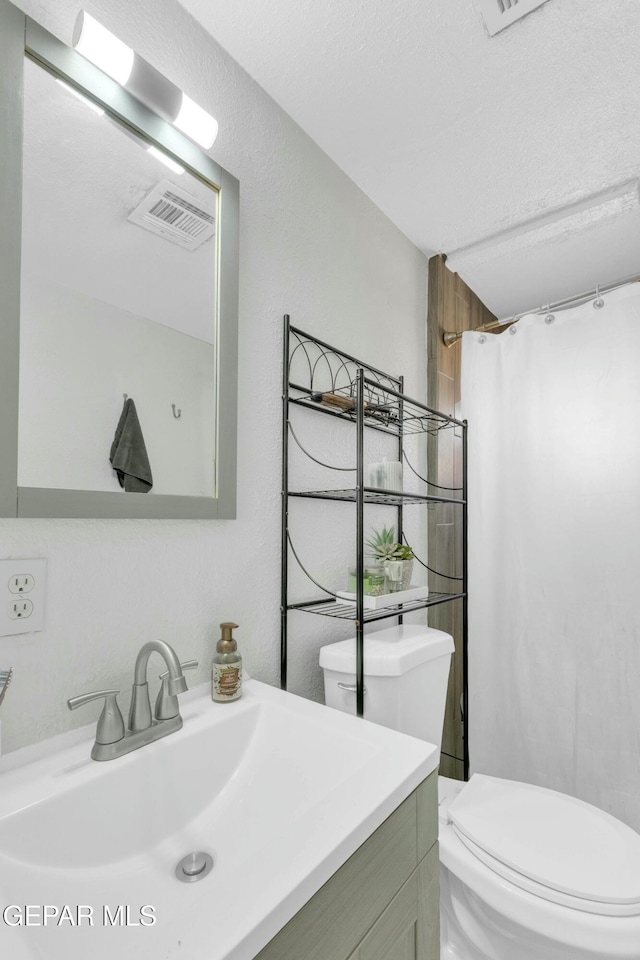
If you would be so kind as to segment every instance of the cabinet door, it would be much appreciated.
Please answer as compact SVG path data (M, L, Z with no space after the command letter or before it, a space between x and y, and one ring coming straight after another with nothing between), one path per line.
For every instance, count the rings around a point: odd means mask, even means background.
M439 870L437 843L397 894L361 943L357 951L348 960L438 960L439 956Z
M418 861L416 845L417 823L417 805L415 791L394 812L305 905L257 956L254 960L342 960L349 959L367 931L371 931L396 894L415 870Z
M422 861L416 871L418 883L418 896L417 955L418 960L440 960L440 871L439 846L436 842Z
M360 952L358 960L418 960L417 948L418 940L418 886L417 871L415 871L383 913L360 945Z

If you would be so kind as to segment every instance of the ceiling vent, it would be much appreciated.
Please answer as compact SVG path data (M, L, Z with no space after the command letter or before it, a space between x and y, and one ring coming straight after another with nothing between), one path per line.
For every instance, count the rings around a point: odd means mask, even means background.
M215 234L215 200L212 200L212 206L210 210L205 209L203 202L167 180L162 180L129 215L128 220L189 250L194 250Z
M485 25L490 35L493 36L539 7L548 0L478 0L479 5Z

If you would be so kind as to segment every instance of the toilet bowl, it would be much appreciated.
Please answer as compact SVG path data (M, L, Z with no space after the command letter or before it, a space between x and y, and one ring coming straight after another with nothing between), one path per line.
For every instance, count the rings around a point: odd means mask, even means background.
M439 830L441 873L441 960L624 960L640 959L640 835L595 807L553 791L521 783L474 775L468 784L439 777Z
M640 836L616 818L578 799L533 785L475 774L467 783L439 777L439 829L441 876L441 960L640 960ZM380 631L367 637L365 648L365 718L440 745L452 639L440 631L412 625ZM355 713L355 641L349 640L323 647L319 653L325 679L325 698L328 705Z

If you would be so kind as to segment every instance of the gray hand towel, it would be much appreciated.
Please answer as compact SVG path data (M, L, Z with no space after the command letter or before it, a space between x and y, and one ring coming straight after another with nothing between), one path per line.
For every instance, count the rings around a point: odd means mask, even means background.
M151 469L134 401L129 397L125 402L116 430L110 453L110 461L117 474L120 485L127 492L149 492L153 484Z

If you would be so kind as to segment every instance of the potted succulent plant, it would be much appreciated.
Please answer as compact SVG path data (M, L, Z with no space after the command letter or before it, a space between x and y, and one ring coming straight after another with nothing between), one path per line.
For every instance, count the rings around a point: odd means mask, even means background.
M383 563L389 560L393 560L397 559L396 554L398 545L395 540L394 528L384 526L381 531L374 530L372 536L367 540L366 544L377 561Z
M381 533L374 531L375 540L366 541L370 552L365 558L363 578L363 595L380 596L387 592L386 572L384 562L387 556L387 547L394 540L393 527L388 530L386 526ZM349 592L356 593L357 577L355 566L349 570Z
M367 546L371 549L376 560L383 565L387 579L389 592L397 592L406 589L410 586L414 555L410 547L396 541L393 527L387 528L386 526L380 531L373 530L373 535L367 542Z
M414 555L410 546L398 544L399 550L399 559L402 563L402 571L401 590L407 590L411 586L412 578Z

